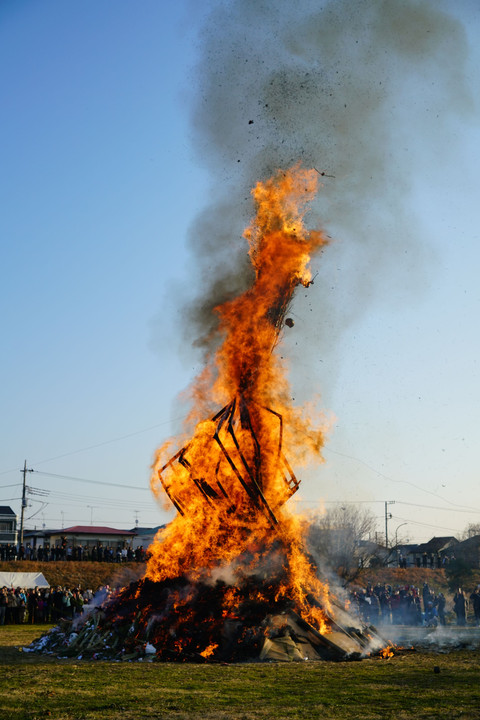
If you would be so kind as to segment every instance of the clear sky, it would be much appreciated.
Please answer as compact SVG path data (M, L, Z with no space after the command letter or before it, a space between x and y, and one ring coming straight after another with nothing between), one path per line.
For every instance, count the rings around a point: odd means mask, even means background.
M156 447L179 430L186 409L177 398L202 366L201 355L191 347L199 324L185 322L185 301L212 286L221 255L241 246L241 231L251 209L247 189L267 167L298 159L330 171L315 216L332 237L332 245L312 265L318 276L307 297L299 297L292 310L295 323L283 346L297 403L313 398L331 421L322 464L306 470L297 507L316 511L333 502L363 503L378 515L378 532L384 532L384 503L391 500L389 534L413 541L460 533L468 523L480 522L478 455L480 444L478 163L479 158L480 12L477 2L354 2L302 3L217 2L113 1L4 0L0 5L0 91L1 102L0 193L2 348L0 502L19 513L23 462L30 470L26 527L85 525L155 526L173 517L154 502L149 491L149 470ZM204 238L210 229L215 238L213 250ZM254 120L255 136L247 135L249 118ZM390 6L394 19L377 10Z

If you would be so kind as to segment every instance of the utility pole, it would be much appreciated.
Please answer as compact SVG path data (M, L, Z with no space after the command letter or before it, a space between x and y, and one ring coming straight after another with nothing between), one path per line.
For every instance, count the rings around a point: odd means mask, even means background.
M20 548L23 544L24 530L24 512L27 505L26 496L26 472L33 472L33 469L27 469L27 464L25 459L23 471L21 471L23 474L23 480L22 501L21 510L20 533L20 538L18 544L18 551Z
M388 519L392 519L392 514L388 512L388 505L393 504L395 504L395 501L385 501L385 546L387 550L388 548Z

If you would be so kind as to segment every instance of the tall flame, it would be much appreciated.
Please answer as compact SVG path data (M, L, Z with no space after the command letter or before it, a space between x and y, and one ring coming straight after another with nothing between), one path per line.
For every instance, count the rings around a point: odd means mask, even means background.
M265 182L258 182L251 192L257 209L255 218L245 232L254 273L254 282L242 295L216 308L223 340L206 369L192 387L196 415L201 417L205 401L222 408L214 418L197 423L192 437L174 457L169 459L172 443L167 441L157 452L151 482L154 493L161 498L165 491L178 510L177 516L157 537L151 549L145 577L157 581L183 576L195 579L215 578L219 572L229 573L233 583L251 572L276 579L279 597L290 597L302 616L321 630L326 628L323 611L310 602L313 595L323 607L328 607L327 589L318 579L303 550L301 519L286 513L282 506L299 485L286 457L296 462L305 454L305 446L320 453L323 442L322 430L311 429L309 419L291 404L289 386L281 364L274 352L295 287L311 283L309 264L312 253L327 243L324 233L305 229L304 215L317 190L318 172L296 166L286 171L281 171ZM230 606L223 609L226 614L235 614L235 596L233 592Z

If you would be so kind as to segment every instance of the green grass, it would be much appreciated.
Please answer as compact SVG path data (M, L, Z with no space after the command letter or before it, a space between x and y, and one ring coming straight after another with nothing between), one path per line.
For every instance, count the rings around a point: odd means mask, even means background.
M406 652L387 660L375 658L349 663L317 663L214 665L187 665L155 663L114 663L60 659L22 652L18 650L40 634L37 626L0 626L0 720L150 720L162 718L198 720L331 719L423 720L446 717L450 720L480 720L480 675L477 652L463 651L442 654Z

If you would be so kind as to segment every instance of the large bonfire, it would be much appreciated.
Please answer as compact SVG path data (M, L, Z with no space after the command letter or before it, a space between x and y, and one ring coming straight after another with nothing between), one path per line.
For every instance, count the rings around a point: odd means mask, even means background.
M245 232L254 273L252 285L240 296L216 308L222 340L208 365L193 387L195 430L180 449L170 441L158 450L150 483L156 496L174 504L177 512L176 518L161 531L150 548L145 577L118 591L77 626L59 627L40 643L41 648L78 655L122 659L140 657L162 660L233 661L259 659L309 659L359 657L381 648L382 640L344 610L319 575L315 564L304 548L304 524L299 516L286 512L285 503L300 485L292 469L314 453L319 459L324 435L299 408L292 405L288 382L279 358L274 351L285 323L293 324L286 316L296 287L312 283L309 265L312 254L327 242L324 233L305 229L304 214L317 189L318 172L297 166L256 185L252 192L256 207L255 219ZM221 408L212 416L211 407Z

